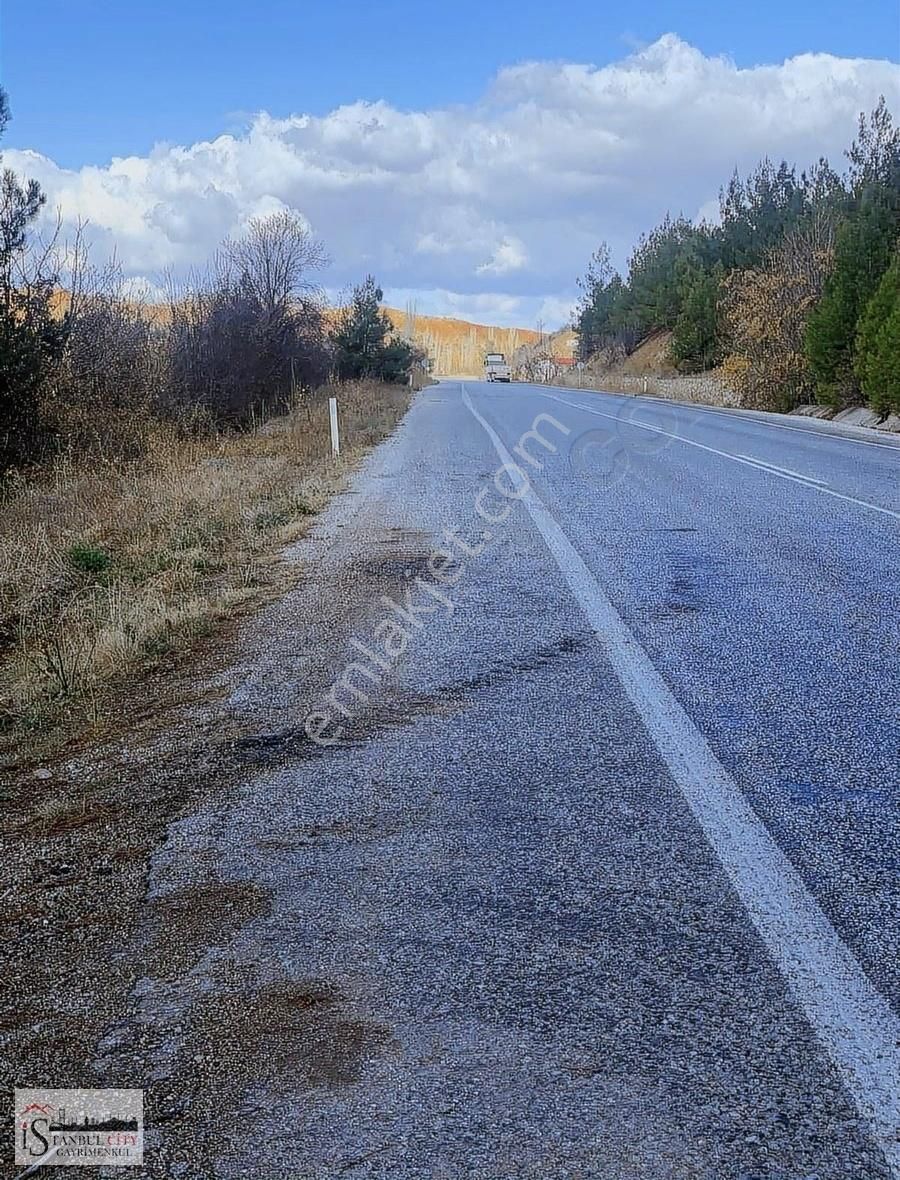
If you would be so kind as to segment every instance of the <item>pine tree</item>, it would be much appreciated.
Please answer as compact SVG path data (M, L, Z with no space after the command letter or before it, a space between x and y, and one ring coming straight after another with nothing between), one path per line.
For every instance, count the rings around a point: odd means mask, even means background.
M726 187L720 193L720 225L718 232L721 259L727 268L746 269L758 265L764 257L798 221L808 207L808 195L802 182L798 182L794 169L783 160L777 167L766 157L754 169L744 182L736 171Z
M836 239L834 267L820 302L808 320L806 339L806 355L821 395L836 405L853 399L858 393L856 358L857 333L861 317L889 265L900 225L900 130L894 126L883 96L870 116L860 115L857 138L846 153L850 166L851 203Z
M719 302L721 275L719 267L711 272L695 266L686 270L679 284L681 308L674 326L670 347L670 353L678 368L684 372L698 372L718 364L721 359Z
M393 337L394 329L390 319L381 307L383 292L377 285L373 276L368 275L363 283L354 288L350 303L341 316L332 338L335 351L335 367L340 380L373 378L390 382L400 382L407 379L414 359L414 350L405 340Z
M861 387L873 409L881 413L900 413L900 249L897 249L891 264L885 272L874 294L868 302L861 317L857 334L855 370Z
M854 369L854 357L858 321L889 263L893 241L897 231L897 212L882 186L872 186L864 192L857 208L840 226L836 241L834 267L819 305L810 315L806 335L806 352L810 368L821 395L834 404L842 404L853 399L858 389Z
M35 180L21 184L12 169L4 169L0 175L0 476L10 467L31 460L38 454L45 432L42 401L50 369L58 359L65 340L67 322L51 314L52 280L23 268L29 247L29 232L47 199ZM0 87L0 134L10 117L6 94Z

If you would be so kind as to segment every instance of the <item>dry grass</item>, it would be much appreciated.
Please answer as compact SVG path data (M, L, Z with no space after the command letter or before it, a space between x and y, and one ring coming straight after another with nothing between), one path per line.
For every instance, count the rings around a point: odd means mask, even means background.
M144 425L146 453L140 460L82 465L64 460L8 492L0 525L0 722L8 745L31 730L43 730L64 718L92 719L115 678L186 644L235 610L272 593L286 577L278 556L283 546L302 534L356 457L391 431L409 404L409 389L369 382L339 389L343 455L337 463L330 456L327 389L307 406L252 433L188 440L159 425Z

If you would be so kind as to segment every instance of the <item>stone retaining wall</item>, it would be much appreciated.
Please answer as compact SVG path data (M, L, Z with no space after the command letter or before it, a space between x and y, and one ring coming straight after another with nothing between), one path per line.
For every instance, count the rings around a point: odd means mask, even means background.
M585 372L575 373L571 372L554 377L552 384L570 388L579 388L639 395L643 394L658 396L678 401L691 402L715 406L735 406L739 405L737 397L716 378L708 374L670 378L629 376L600 376Z

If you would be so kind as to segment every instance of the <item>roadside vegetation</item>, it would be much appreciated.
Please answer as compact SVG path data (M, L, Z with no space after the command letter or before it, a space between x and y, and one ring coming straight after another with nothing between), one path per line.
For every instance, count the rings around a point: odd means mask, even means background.
M595 254L581 283L583 295L576 317L579 359L618 363L654 332L669 330L671 361L681 373L697 373L717 367L744 406L782 410L817 401L839 409L866 401L878 414L900 413L900 387L897 376L900 351L900 135L883 98L869 116L860 115L857 137L846 153L846 170L839 174L824 158L800 173L788 163L763 160L745 179L735 173L720 194L720 224L696 223L669 215L636 244L624 277L615 272L605 243Z
M392 430L408 405L411 387L425 381L421 355L396 333L378 305L382 294L369 276L337 314L326 306L317 282L326 254L301 218L287 210L250 222L242 236L225 242L204 273L171 287L167 303L147 303L134 294L115 265L91 266L83 229L71 243L54 234L43 241L36 228L45 199L38 186L5 170L0 177L0 739L6 761L28 733L39 735L61 722L97 722L113 708L116 682L182 647L227 615L283 587L287 574L278 552L304 530L354 459ZM331 457L327 399L339 399L343 453L337 462ZM8 120L7 100L0 90L0 130Z

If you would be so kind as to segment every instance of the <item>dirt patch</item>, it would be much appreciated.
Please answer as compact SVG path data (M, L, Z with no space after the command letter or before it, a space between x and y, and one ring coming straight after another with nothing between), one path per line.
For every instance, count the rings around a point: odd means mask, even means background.
M166 1125L162 1149L154 1151L150 1175L169 1176L190 1165L190 1176L213 1176L213 1160L198 1158L197 1144L218 1142L225 1151L232 1124L240 1128L243 1111L251 1114L268 1093L298 1088L341 1087L357 1083L370 1060L396 1050L390 1027L359 1015L339 988L327 980L309 979L292 982L282 981L208 998L195 1008L179 1062L177 1084L157 1086L149 1097L148 1125Z
M367 1058L382 1051L392 1041L389 1027L348 1014L345 997L330 984L315 979L296 983L276 983L249 993L213 997L197 1014L194 1033L189 1042L189 1054L213 1065L217 1087L223 1075L237 1091L247 1084L276 1081L286 1069L310 1085L346 1085L357 1081Z
M302 582L263 617L263 625L248 636L245 661L234 672L233 716L237 724L245 723L251 731L254 714L263 714L270 724L279 711L288 715L286 721L304 717L349 662L360 659L349 645L353 635L368 635L372 619L383 614L382 596L401 598L411 579L425 575L433 541L428 534L402 531L403 543L398 543L399 530L379 530L374 527L366 532L365 545L356 544L342 557L339 542L323 556L324 562L313 577Z
M160 977L167 978L183 974L199 960L209 947L225 943L235 931L252 919L270 913L272 892L247 882L228 882L188 888L152 901L149 910L149 935L147 953Z
M664 329L651 333L630 355L610 368L609 372L613 375L633 375L640 376L649 375L675 377L679 374L672 361L670 352L672 333Z
M16 831L24 836L35 833L50 837L63 835L79 828L91 827L113 818L118 808L114 803L93 797L88 801L88 791L79 791L70 784L58 784L44 797L35 801L28 814L16 827Z

